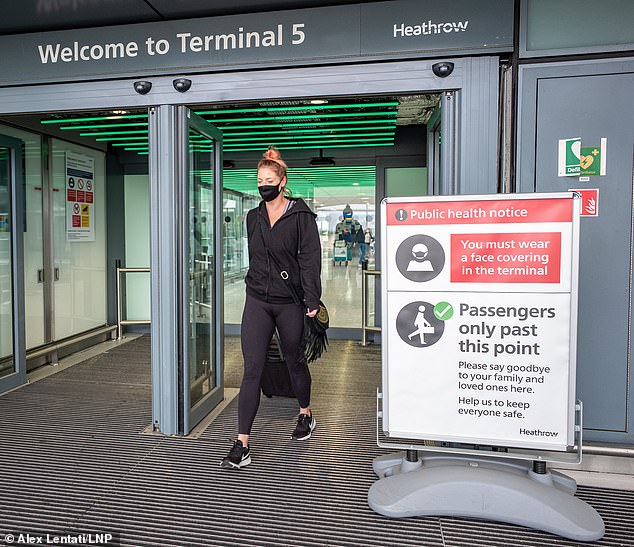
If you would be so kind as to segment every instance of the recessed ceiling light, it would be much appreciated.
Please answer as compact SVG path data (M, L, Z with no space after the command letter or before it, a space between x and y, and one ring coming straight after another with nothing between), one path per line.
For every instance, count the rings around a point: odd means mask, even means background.
M129 113L129 111L125 110L114 110L113 109L112 114L117 115L124 115Z
M316 105L327 104L328 102L327 100L321 99L312 99L314 100L310 100L310 104Z

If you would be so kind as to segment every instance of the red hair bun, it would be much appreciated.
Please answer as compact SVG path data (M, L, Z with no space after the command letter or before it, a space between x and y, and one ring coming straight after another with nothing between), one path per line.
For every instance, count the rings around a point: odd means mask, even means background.
M274 161L279 161L281 160L281 156L278 150L272 145L270 145L266 152L263 155L265 159L268 159Z
M287 164L282 160L279 151L271 144L263 155L263 159L258 163L258 169L262 167L270 167L277 166L276 169L280 177L284 177L286 173L287 168Z

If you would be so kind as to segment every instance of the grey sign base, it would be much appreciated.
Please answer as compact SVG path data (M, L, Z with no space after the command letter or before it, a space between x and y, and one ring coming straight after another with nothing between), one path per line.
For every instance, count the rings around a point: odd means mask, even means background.
M375 512L390 517L427 516L450 516L476 518L510 523L544 531L579 541L596 541L604 535L605 528L602 518L589 504L575 497L576 481L553 470L540 475L533 472L531 462L520 460L493 460L489 458L437 455L418 455L418 461L406 461L405 451L376 458L373 463L374 471L380 479L371 486L368 496L368 504Z

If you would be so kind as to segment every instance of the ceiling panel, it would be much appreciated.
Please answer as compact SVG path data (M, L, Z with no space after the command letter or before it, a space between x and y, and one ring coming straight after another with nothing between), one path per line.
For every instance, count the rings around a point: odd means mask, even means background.
M151 5L155 7L157 11L167 18L200 17L255 12L259 12L327 6L357 3L349 0L270 0L215 0L211 1L191 0L148 0Z
M4 1L2 8L2 17L0 17L0 34L22 33L49 30L62 30L75 28L158 21L162 17L149 5L143 0L99 0L81 1L47 0L22 0L18 2Z
M157 0L23 0L16 2L5 0L0 21L0 34L8 34L127 24L187 18L206 17L290 9L295 9L361 3L347 0Z

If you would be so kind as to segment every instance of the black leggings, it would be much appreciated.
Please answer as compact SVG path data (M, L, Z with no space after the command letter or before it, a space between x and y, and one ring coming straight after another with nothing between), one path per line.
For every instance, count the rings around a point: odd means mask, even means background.
M249 435L260 401L260 384L267 352L276 325L280 338L282 352L286 361L292 385L301 408L309 407L310 400L311 376L301 354L305 309L298 304L276 304L268 303L247 295L241 325L241 344L244 362L244 372L239 395L239 434Z

